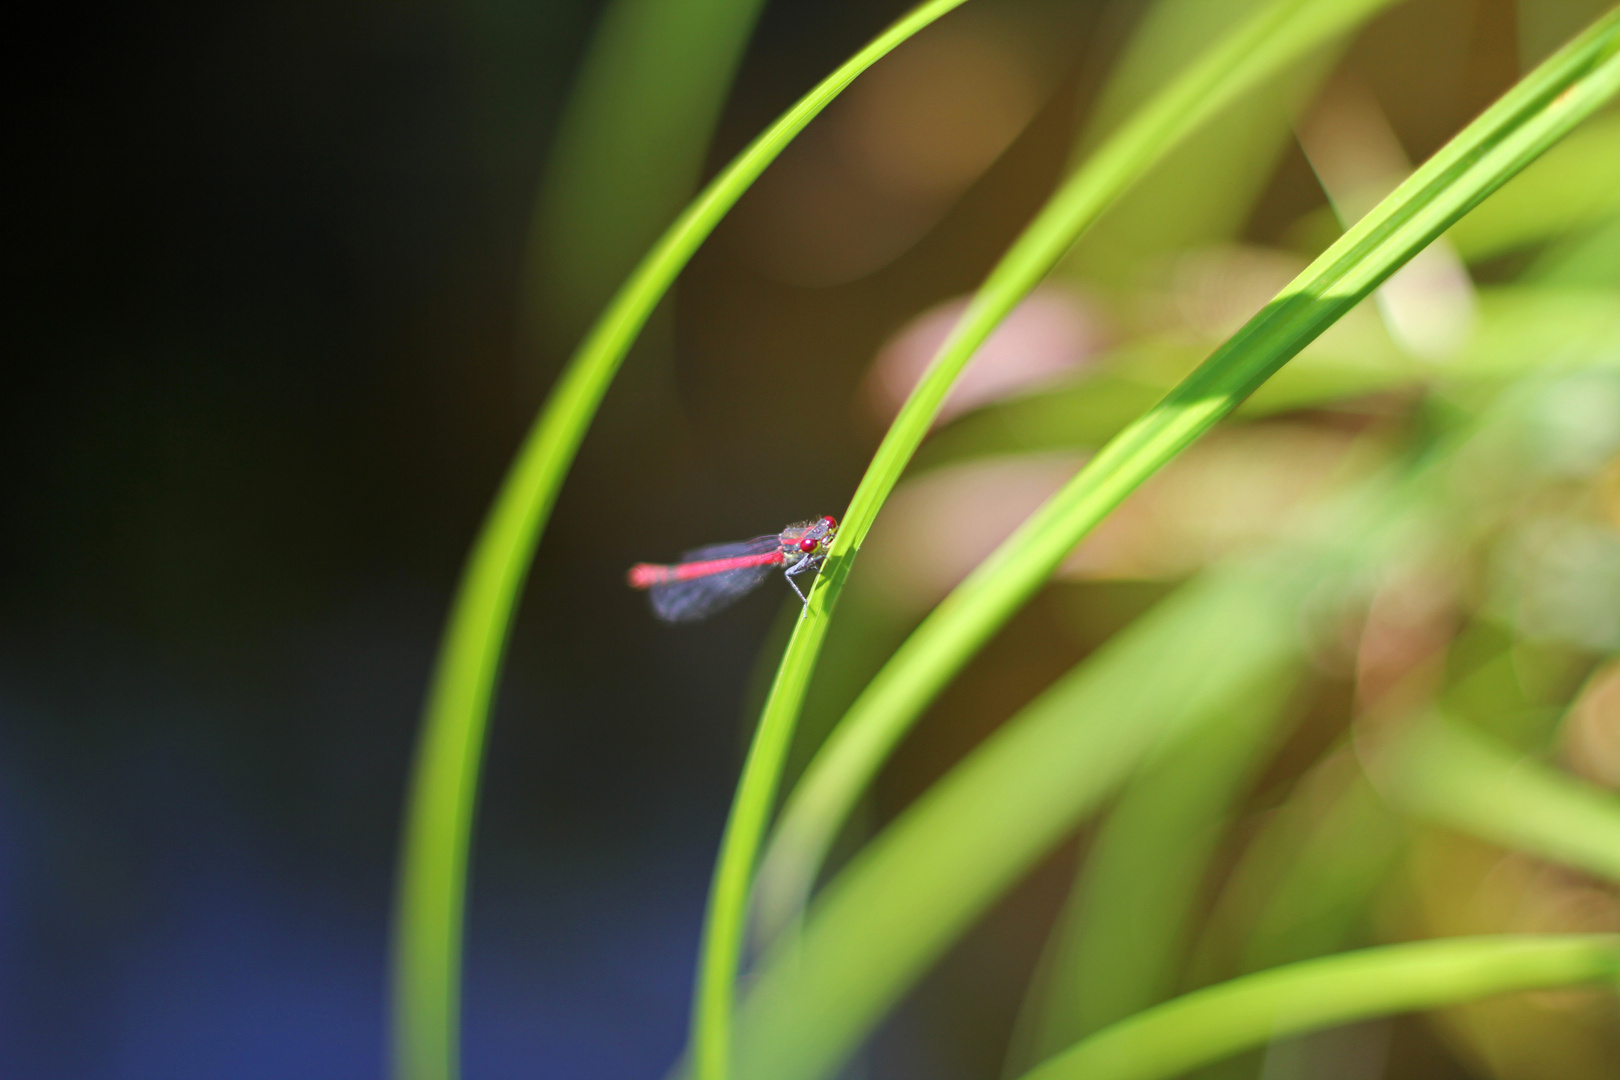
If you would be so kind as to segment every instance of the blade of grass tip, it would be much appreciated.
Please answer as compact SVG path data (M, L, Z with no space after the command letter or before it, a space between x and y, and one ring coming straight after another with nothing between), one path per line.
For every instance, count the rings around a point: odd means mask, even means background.
M1620 978L1620 934L1561 934L1465 937L1377 947L1284 966L1205 988L1145 1011L1093 1035L1024 1075L1023 1080L1165 1080L1275 1039L1381 1016L1460 1004L1500 994L1600 982Z
M921 712L970 657L1039 589L1079 541L1142 482L1231 412L1263 382L1416 253L1620 89L1620 11L1613 11L1526 77L1446 145L1329 249L1165 398L1106 445L1085 468L968 577L917 629L852 706L809 766L785 807L761 877L762 906L783 926L797 918L831 839L865 785Z
M584 339L525 438L487 516L463 572L434 669L407 799L393 943L393 1047L395 1075L412 1080L444 1080L456 1076L462 923L469 837L488 715L515 603L547 516L592 416L628 349L675 278L720 219L799 131L864 70L913 34L966 1L931 0L895 23L797 102L714 179L648 253Z
M833 608L853 558L882 505L929 428L955 377L996 326L1057 262L1082 232L1117 196L1191 132L1244 91L1393 0L1278 0L1218 43L1111 138L1091 162L1061 188L993 270L893 422L856 491L783 659L762 714L726 828L704 922L691 1055L697 1080L725 1080L732 1011L754 866L791 737Z
M1381 794L1397 809L1468 833L1485 840L1522 850L1620 882L1620 797L1524 756L1509 753L1489 739L1433 714L1419 721L1412 729L1394 735L1389 744L1364 752L1368 773Z

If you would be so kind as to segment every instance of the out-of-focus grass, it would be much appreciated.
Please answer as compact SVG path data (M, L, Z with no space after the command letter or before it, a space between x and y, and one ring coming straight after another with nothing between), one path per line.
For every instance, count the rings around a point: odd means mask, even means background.
M827 1075L916 978L992 902L1157 747L1167 745L1178 731L1222 725L1285 672L1297 651L1289 600L1312 583L1302 575L1281 575L1262 590L1252 568L1242 567L1189 587L1125 631L1008 722L855 857L818 899L801 934L783 936L764 960L739 1017L738 1075L800 1080Z
M1086 134L1081 162L984 282L880 445L776 672L726 828L707 911L688 1065L697 1076L814 1080L840 1068L908 990L1033 864L1116 794L1031 986L1008 1074L1047 1058L1033 1076L1167 1076L1293 1031L1614 975L1614 937L1568 933L1389 946L1301 964L1327 952L1410 936L1599 927L1620 905L1596 877L1616 877L1620 832L1613 796L1561 770L1608 776L1596 689L1567 709L1590 669L1620 649L1620 291L1612 113L1560 140L1620 89L1620 12L1612 12L1518 83L1341 237L1314 211L1286 233L1294 248L1325 251L1248 322L1163 324L1163 312L1189 309L1187 259L1230 279L1298 257L1280 249L1245 263L1220 245L1237 237L1287 142L1291 118L1335 62L1333 43L1386 0L1234 0L1210 6L1163 0L1144 21ZM587 338L522 450L470 561L435 677L408 819L397 945L396 1066L403 1077L453 1076L461 904L483 732L515 595L561 479L624 352L693 250L775 153L860 70L955 3L923 6L821 84L721 174L643 262ZM805 909L829 843L887 754L975 653L1057 572L1083 579L1123 571L1104 551L1064 566L1073 548L1130 494L1223 418L1259 425L1283 414L1300 427L1336 428L1372 468L1326 475L1318 507L1257 524L1235 553L1186 552L1175 573L1210 564L1004 724L855 855ZM1101 452L935 609L858 698L792 794L758 876L754 866L800 709L855 555L922 444L951 385L989 334L1095 223L1063 273L1106 294L1122 317L1118 344L1073 383L979 409L940 433L918 459L924 466L1059 447ZM1486 275L1473 334L1443 359L1419 356L1357 303L1447 230L1461 256ZM1278 786L1257 794L1254 783L1293 723L1321 725L1310 698L1333 679L1350 687L1335 738ZM1456 901L1466 879L1489 901L1508 878L1452 872L1483 840L1543 861L1540 908ZM732 1022L751 891L767 942ZM1560 1062L1602 1059L1605 1037L1565 1016ZM1508 1044L1453 1024L1468 1053L1495 1069ZM1162 517L1113 522L1144 543L1173 546ZM1516 687L1509 717L1469 711L1505 681ZM1509 998L1499 1032L1539 1030ZM1194 196L1176 173L1202 163L1211 171ZM1459 625L1487 642L1476 664Z
M1609 21L1530 75L1444 148L1322 256L1164 399L1105 445L1091 462L968 578L913 634L857 700L790 798L765 872L780 878L761 887L801 896L854 799L916 717L967 659L1042 585L1079 541L1144 480L1240 404L1275 372L1416 253L1613 94L1620 66L1609 53L1617 35ZM810 660L790 647L784 666Z
M1620 935L1563 935L1467 938L1374 948L1276 968L1200 991L1133 1016L1081 1042L1025 1075L1032 1080L1162 1080L1275 1038L1381 1015L1440 1006L1509 992L1614 980L1620 969Z
M550 335L574 334L583 327L695 190L711 134L762 5L761 0L690 0L681 4L647 0L612 0L601 14L559 127L536 210L530 246L531 304Z
M1282 0L1266 5L1219 40L1116 131L1054 195L992 271L891 426L855 494L810 605L832 602L850 570L850 560L931 424L952 382L986 338L1118 196L1222 107L1382 6L1381 0L1305 4ZM988 561L974 580L1000 582L998 588L959 591L903 646L850 709L791 796L761 873L761 912L768 927L794 920L830 842L859 790L919 712L958 667L1048 574L1026 554ZM783 658L778 684L766 706L760 725L790 724L798 710L826 628L820 620L802 624ZM1021 576L992 568L991 561L1028 569Z
M1511 848L1531 852L1620 882L1620 799L1538 763L1522 759L1439 717L1428 717L1402 732L1390 745L1375 749L1373 774L1383 794L1396 807L1412 815L1450 825Z
M1300 673L1292 667L1283 670L1272 686L1258 686L1226 716L1183 739L1139 771L1125 788L1093 841L1069 899L1069 909L1055 928L1052 954L1045 959L1052 977L1032 988L1038 1013L1029 1062L1040 1061L1085 1035L1160 1001L1176 989L1203 882L1236 806L1295 716L1287 705Z

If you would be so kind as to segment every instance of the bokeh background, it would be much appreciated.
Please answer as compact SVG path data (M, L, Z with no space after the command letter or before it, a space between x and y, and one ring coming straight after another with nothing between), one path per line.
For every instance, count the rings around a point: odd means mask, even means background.
M14 115L28 150L15 161L12 388L4 397L0 579L0 1075L44 1078L379 1077L384 1074L387 932L401 800L426 677L460 564L504 467L586 320L680 199L650 198L645 220L601 223L551 167L566 105L604 7L593 0L412 2L42 10ZM930 342L1058 179L1145 4L987 0L956 13L876 69L806 132L701 251L625 366L564 490L525 595L494 721L472 859L465 1010L467 1078L662 1076L681 1049L706 880L747 731L788 606L776 587L702 626L660 627L621 582L625 565L839 511ZM1151 239L1123 227L1086 250L1085 288L1021 308L1012 387L1060 377L1123 336L1163 284L1212 328L1279 271L1268 253L1308 248L1328 203L1299 144L1285 138L1222 212ZM1422 159L1602 4L1416 0L1377 20L1346 53L1347 101L1374 100L1407 161ZM1042 598L1007 629L891 764L865 813L879 823L1192 564L1181 536L1164 564L1119 570L1117 552ZM875 1076L994 1076L1032 963L1071 875L1072 849L1041 870L953 953L878 1038ZM1071 468L1073 458L903 491L872 552L885 568L865 643L890 641ZM771 0L754 30L704 156L645 184L678 193L725 161L803 91L905 8L892 0ZM1398 1025L1400 1076L1470 1075L1427 1027ZM1276 769L1298 768L1341 730L1324 721ZM825 726L842 690L831 687L806 722ZM1197 175L1156 180L1171 207ZM1530 258L1512 252L1482 272L1511 276ZM584 222L585 249L556 223Z

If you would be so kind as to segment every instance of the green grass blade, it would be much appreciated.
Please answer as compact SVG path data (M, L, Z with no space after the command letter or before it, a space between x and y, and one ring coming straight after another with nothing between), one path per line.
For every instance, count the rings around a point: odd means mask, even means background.
M531 231L532 304L544 307L555 332L576 334L695 191L712 135L734 73L763 3L759 0L612 0L599 17L552 148Z
M1600 223L1620 208L1620 114L1595 117L1456 225L1447 235L1462 257L1469 261L1482 260Z
M469 556L437 658L407 800L393 947L393 1046L395 1075L410 1080L446 1080L457 1075L460 962L468 845L488 715L514 607L547 516L596 408L636 335L685 264L731 206L798 132L856 77L894 47L966 0L932 0L890 27L806 95L740 154L680 216L616 295L571 360L517 454Z
M1477 331L1439 373L1432 364L1404 358L1385 364L1359 334L1350 341L1319 339L1242 404L1238 415L1253 418L1280 412L1325 406L1349 397L1395 390L1410 391L1442 378L1449 384L1510 380L1545 364L1541 343L1551 334L1582 350L1614 350L1620 319L1612 292L1585 285L1554 289L1538 283L1480 287ZM1152 406L1174 385L1156 373L1174 365L1192 367L1203 351L1180 363L1197 346L1160 338L1136 343L1105 358L1096 372L1075 383L986 406L964 416L930 438L920 451L914 470L1000 454L1096 448ZM1375 328L1388 349L1394 348L1379 326ZM1461 220L1465 223L1484 210L1483 206Z
M885 501L931 425L954 379L997 325L1051 269L1092 221L1173 147L1227 105L1316 46L1353 26L1393 0L1278 0L1213 47L1124 126L1052 198L994 268L892 424L859 485L777 672L728 820L707 911L700 955L692 1056L697 1080L725 1080L730 1023L754 866L793 731L837 599L856 553ZM792 909L802 889L794 885L786 892Z
M1505 993L1620 979L1620 934L1568 934L1465 937L1373 948L1285 966L1200 990L1146 1011L1103 1030L1026 1074L1023 1080L1164 1080L1279 1038L1379 1016L1454 1005Z
M1318 48L1268 84L1263 92L1244 95L1178 145L1117 200L1065 258L1058 274L1108 288L1131 288L1143 270L1173 253L1230 242L1241 232L1283 152L1292 145L1294 112L1309 102L1337 60L1338 48ZM1076 145L1078 163L1164 86L1171 83L1213 43L1267 6L1265 0L1156 0L1144 11L1125 48L1096 97ZM1186 183L1190 173L1197 176L1197 184Z
M1506 846L1526 851L1620 882L1620 797L1528 758L1507 752L1488 739L1437 717L1429 717L1369 755L1369 772L1381 792L1398 809Z
M1296 604L1316 580L1310 573L1282 574L1274 566L1261 578L1248 568L1223 571L1188 585L1120 633L999 729L861 852L817 900L800 935L784 935L768 954L738 1017L738 1075L746 1080L814 1080L833 1072L865 1034L966 926L1120 784L1156 746L1229 713L1289 668L1297 658Z
M1535 70L1454 138L1330 248L1163 400L1114 439L1071 481L980 566L925 620L862 694L813 760L786 807L767 862L770 910L790 912L808 890L833 835L878 767L924 709L976 651L1035 593L1078 542L1143 481L1235 409L1250 393L1397 269L1620 89L1620 11L1614 11ZM961 325L973 322L972 307Z

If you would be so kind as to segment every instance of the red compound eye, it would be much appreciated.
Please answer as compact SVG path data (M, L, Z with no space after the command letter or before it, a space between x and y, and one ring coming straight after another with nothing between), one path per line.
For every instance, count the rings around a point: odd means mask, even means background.
M801 551L807 554L814 552L818 545L818 541L807 537L799 542L798 546Z
M823 516L821 520L824 522L829 529L835 529L837 526L837 520L831 516Z

